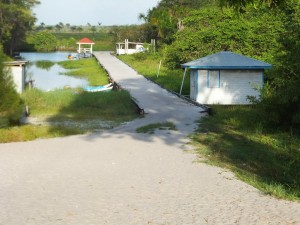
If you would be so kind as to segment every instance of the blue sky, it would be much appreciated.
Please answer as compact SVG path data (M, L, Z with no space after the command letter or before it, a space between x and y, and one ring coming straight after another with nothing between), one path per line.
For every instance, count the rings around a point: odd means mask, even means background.
M35 7L33 10L38 20L37 24L43 22L47 25L54 25L63 22L64 24L69 23L72 25L86 25L88 22L92 25L97 25L99 21L104 25L125 25L142 23L138 19L139 13L147 13L148 9L152 8L158 4L159 0L40 0L41 4Z

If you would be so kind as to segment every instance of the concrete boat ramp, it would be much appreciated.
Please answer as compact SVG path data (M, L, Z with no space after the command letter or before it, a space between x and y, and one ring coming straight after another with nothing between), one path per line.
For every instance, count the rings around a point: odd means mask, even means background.
M300 204L296 202L283 201L262 194L256 189L236 179L233 174L225 170L202 163L193 163L199 158L185 150L187 141L184 137L197 127L194 121L201 117L201 108L194 106L167 92L147 80L106 52L97 52L95 55L110 74L123 88L128 90L148 114L141 118L109 131L61 138L45 139L19 143L0 144L0 225L207 225L300 225ZM178 131L163 131L153 134L139 134L134 131L139 125L166 121L170 121L176 124Z

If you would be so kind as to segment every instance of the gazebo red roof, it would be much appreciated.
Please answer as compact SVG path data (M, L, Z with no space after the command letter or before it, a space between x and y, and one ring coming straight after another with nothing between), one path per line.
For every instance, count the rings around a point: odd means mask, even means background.
M76 43L78 44L96 44L88 38L85 38L81 39L81 40Z

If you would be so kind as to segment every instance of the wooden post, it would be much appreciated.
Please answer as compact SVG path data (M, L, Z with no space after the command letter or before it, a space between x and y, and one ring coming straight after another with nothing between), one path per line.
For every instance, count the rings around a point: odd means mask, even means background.
M157 74L157 79L159 75L162 62L162 60L160 60L160 61Z
M128 54L128 46L129 48L128 43L128 39L125 39L125 54Z
M186 74L187 68L185 68L183 77L181 85L180 92L179 94L181 95L183 87L184 81Z

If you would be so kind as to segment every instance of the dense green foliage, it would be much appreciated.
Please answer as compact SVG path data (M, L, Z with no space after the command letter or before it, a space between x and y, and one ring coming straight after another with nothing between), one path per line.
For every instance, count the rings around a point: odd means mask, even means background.
M157 40L159 44L163 45L164 44L171 44L174 39L173 35L179 30L181 30L184 28L183 19L188 15L191 10L201 8L205 6L211 6L215 4L215 1L205 0L161 0L157 6L148 11L148 15L140 14L139 18L145 20L145 36L148 41L153 38Z
M213 106L214 116L205 118L201 122L198 133L193 136L200 153L205 155L208 160L214 164L233 170L241 179L246 181L264 192L275 196L281 198L296 200L300 200L300 177L299 173L300 157L299 151L300 145L300 138L296 135L291 135L280 130L267 130L260 121L264 118L254 106L233 106L229 107L219 106Z
M3 61L4 63L5 56L3 55L1 45L0 47L0 127L8 125L11 122L17 122L22 112L22 103L18 93L16 92L9 68L4 66Z
M276 55L276 66L274 72L270 74L268 82L262 94L262 99L259 103L259 106L269 122L276 126L280 125L295 130L300 130L300 93L299 89L300 83L300 63L299 65L300 57L299 53L300 51L300 3L298 4L292 4L283 10L286 14L288 18L285 23L285 33L280 38L280 42L282 46L279 50L280 54Z
M32 7L39 3L37 0L20 0L14 1L0 0L0 44L4 45L4 50L6 54L12 55L13 53L20 45L25 39L27 32L31 30L35 22L35 18L31 10Z
M71 32L66 33L58 32L60 33L51 32L48 30L44 30L40 31L35 31L30 33L27 38L25 43L22 47L23 51L62 51L76 51L78 47L77 42L81 39L86 37L94 41L96 43L93 47L93 51L100 51L114 50L115 47L114 36L112 33L107 33L106 31L95 33L96 34L90 33L82 33L84 32L79 33Z
M56 37L56 38L60 40L64 43L64 41L69 42L68 40L72 40L70 39L76 40L72 43L74 45L69 47L74 49L72 50L76 50L78 45L77 46L76 42L86 37L95 42L95 46L94 44L93 49L95 51L111 51L115 49L115 45L114 36L110 31L110 30L103 29L93 34L94 33L82 32L81 32L62 33L62 32L57 33L53 33ZM61 43L60 46L62 46Z
M58 39L51 33L47 31L40 31L42 32L35 33L30 35L27 39L27 43L30 45L32 45L35 50L40 51L47 52L56 50L58 45Z
M233 51L251 57L272 63L274 54L280 47L280 43L278 43L279 34L283 32L282 23L282 14L278 12L272 12L266 13L266 10L251 10L241 15L237 15L232 9L223 9L210 7L205 9L195 11L184 20L185 28L176 34L176 39L167 49L166 57L167 63L170 68L178 67L183 63L214 53L221 51Z
M299 0L219 0L220 5L222 6L226 6L234 8L236 12L244 12L249 5L253 6L256 8L260 7L261 6L267 6L270 8L282 8L286 6L286 4L287 4L294 1L295 2Z

